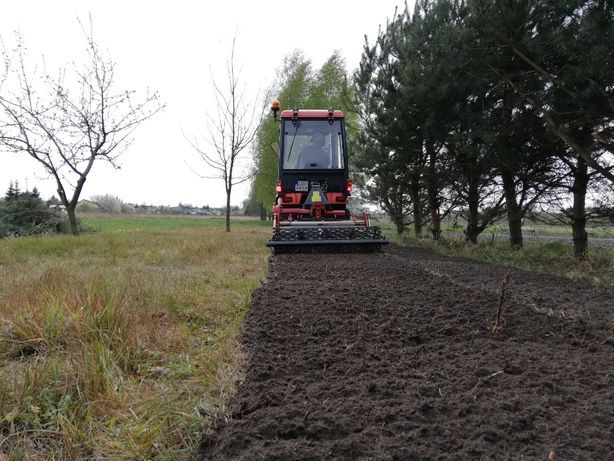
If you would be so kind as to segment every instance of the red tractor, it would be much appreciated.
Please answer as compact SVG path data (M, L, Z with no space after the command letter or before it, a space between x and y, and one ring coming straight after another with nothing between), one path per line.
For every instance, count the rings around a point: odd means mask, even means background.
M344 113L339 110L318 110L294 109L281 111L280 121L279 166L275 202L273 208L273 235L266 245L277 250L311 247L333 246L357 249L378 249L389 242L382 237L379 227L370 225L368 216L363 211L359 218L349 213L347 200L352 191L352 183L349 178L347 147L345 134ZM279 102L274 100L271 108L276 119L279 108Z

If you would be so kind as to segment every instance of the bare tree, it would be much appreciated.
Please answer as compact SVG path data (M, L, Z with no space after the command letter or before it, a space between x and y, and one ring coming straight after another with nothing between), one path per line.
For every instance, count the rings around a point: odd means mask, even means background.
M258 112L258 106L256 102L252 103L246 102L245 88L241 86L240 73L236 68L235 61L235 37L233 41L230 56L226 63L226 80L224 86L219 86L212 74L212 82L216 99L216 112L207 114L208 120L207 136L205 137L206 147L201 147L197 139L188 140L206 165L215 172L214 176L200 175L203 179L223 179L226 195L226 231L230 233L230 201L233 187L252 178L253 174L241 175L237 174L237 167L243 158L242 154L255 138L262 119L262 114Z
M14 81L14 90L10 90L7 81L0 95L0 146L17 153L25 152L42 165L48 174L55 179L59 197L67 212L70 230L75 235L79 233L75 210L87 178L96 161L105 161L117 168L117 159L131 143L131 135L136 127L162 109L157 93L147 93L140 101L135 101L135 92L131 90L116 91L115 63L108 56L103 56L94 40L90 21L89 32L82 27L87 43L87 57L82 65L73 64L69 71L62 69L54 76L28 69L25 62L26 51L20 38L17 49L14 53L15 65L10 67L10 76Z
M108 194L98 194L90 197L91 201L99 206L101 211L112 214L120 213L125 205L123 201L118 197Z

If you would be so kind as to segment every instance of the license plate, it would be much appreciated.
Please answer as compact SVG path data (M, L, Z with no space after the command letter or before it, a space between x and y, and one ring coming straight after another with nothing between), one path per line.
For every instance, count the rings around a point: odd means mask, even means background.
M297 181L295 184L295 191L300 192L307 192L308 190L308 181Z

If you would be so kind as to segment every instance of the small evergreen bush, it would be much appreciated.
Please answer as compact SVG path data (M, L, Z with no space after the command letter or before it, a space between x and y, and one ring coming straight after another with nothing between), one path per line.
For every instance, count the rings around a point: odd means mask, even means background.
M49 203L42 200L39 193L35 187L32 191L21 191L17 182L10 184L3 200L0 200L0 238L15 236L19 236L36 235L54 233L67 233L67 226L61 212L50 207Z

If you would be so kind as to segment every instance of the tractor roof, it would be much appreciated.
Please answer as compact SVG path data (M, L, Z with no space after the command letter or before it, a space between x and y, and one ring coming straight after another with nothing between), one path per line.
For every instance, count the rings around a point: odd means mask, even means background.
M300 118L316 118L327 119L331 116L329 110L300 109L295 112L294 110L283 110L281 113L281 118L285 119ZM332 118L337 119L344 119L344 113L340 110L332 110Z

